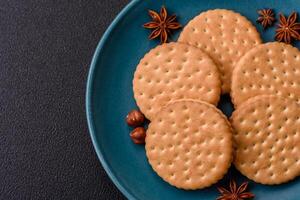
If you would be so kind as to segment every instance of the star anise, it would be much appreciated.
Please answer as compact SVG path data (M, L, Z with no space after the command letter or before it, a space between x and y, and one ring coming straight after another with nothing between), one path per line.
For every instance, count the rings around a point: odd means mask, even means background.
M168 16L168 14L166 8L163 6L160 11L160 14L152 10L149 10L149 14L153 21L147 23L143 25L146 28L150 29L154 29L150 35L149 34L149 39L151 40L159 37L160 36L161 43L165 43L168 41L168 37L173 29L174 30L181 28L181 26L176 20L176 15L174 15Z
M289 44L291 43L293 39L300 40L300 35L298 31L300 30L300 23L298 23L296 22L297 18L297 14L298 13L294 12L286 19L286 17L282 14L280 14L280 21L276 30L276 32L275 39L278 41L282 42L282 41Z
M272 9L262 9L257 11L259 15L258 20L257 18L257 23L260 23L263 27L265 29L273 24L275 20L274 13Z
M226 189L222 187L218 187L218 189L221 194L222 195L215 200L243 200L253 198L255 197L255 195L249 192L245 192L248 186L248 182L245 182L238 187L237 186L235 181L231 180L230 182L230 186L229 190Z

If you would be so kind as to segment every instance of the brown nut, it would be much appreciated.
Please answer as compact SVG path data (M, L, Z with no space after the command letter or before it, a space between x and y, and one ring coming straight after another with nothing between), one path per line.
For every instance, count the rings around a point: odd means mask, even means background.
M131 113L130 111L126 117L126 121L129 126L131 126L135 127L139 126L143 124L145 120L145 117L142 112L141 112L137 110L132 110Z
M131 139L132 139L135 144L143 144L145 143L146 131L144 127L138 127L134 129L130 134Z

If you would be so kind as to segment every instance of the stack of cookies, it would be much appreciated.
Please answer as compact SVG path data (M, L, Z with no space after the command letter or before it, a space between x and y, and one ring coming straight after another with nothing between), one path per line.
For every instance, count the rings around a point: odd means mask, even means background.
M204 12L189 22L182 32L177 42L160 45L148 52L141 60L137 67L133 81L134 96L139 108L151 122L148 127L146 139L146 153L150 164L156 173L171 185L184 189L198 189L210 186L222 178L227 172L232 162L240 172L252 180L264 184L278 184L286 182L294 178L300 174L300 96L300 52L292 46L277 42L262 44L259 33L249 20L239 14L228 10L218 9ZM216 108L222 94L230 93L235 109L229 122L222 112Z

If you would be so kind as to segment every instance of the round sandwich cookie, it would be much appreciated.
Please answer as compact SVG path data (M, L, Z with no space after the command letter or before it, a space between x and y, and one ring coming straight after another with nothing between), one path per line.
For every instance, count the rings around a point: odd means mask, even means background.
M232 78L232 90L231 95L233 104L237 107L249 98L259 95L269 94L280 95L291 98L300 103L300 51L296 48L288 44L276 42L267 43L259 45L248 52L241 58L234 70Z
M214 106L208 103L202 101L186 100L178 100L168 104L159 111L156 116L149 125L147 132L145 149L148 160L154 171L163 179L170 184L179 188L189 190L201 189L209 186L215 183L225 175L231 165L233 148L232 145L232 130L230 125L225 116Z
M233 113L231 119L234 132L235 151L234 156L234 164L239 171L250 179L258 183L271 185L276 184L280 184L291 180L300 175L300 106L294 101L290 99L271 95L262 95L251 98L239 106Z
M261 43L260 35L256 29L248 19L238 13L229 10L219 9L203 12L190 21L185 27L180 35L178 41L190 44L200 48L212 58L220 70L222 83L222 93L230 93L231 79L232 72L238 60L248 51L252 48Z
M157 112L161 109L161 107L172 101L180 99L189 99L202 100L215 105L218 103L221 92L221 83L218 69L212 60L198 48L186 44L174 43L169 43L160 45L148 52L141 60L137 67L134 75L133 84L134 97L138 106L148 119L151 120L155 117Z

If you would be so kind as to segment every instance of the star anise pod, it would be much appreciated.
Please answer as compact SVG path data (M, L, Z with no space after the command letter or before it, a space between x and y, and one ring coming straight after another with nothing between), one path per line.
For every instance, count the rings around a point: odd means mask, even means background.
M257 18L257 23L260 23L263 27L265 29L273 24L275 20L274 13L272 9L262 9L257 11L259 15L258 20Z
M161 43L165 43L168 41L168 37L173 29L174 30L181 28L181 26L176 20L176 15L174 15L168 16L168 14L166 8L163 6L161 9L159 14L156 12L152 10L149 10L149 14L153 21L147 23L143 25L146 28L150 29L154 29L150 35L149 34L149 39L151 40L159 37L160 36Z
M282 42L282 41L289 44L291 43L293 39L300 40L300 35L298 31L300 30L300 23L298 23L296 22L297 18L297 14L298 13L294 12L286 19L286 17L282 14L280 14L280 21L276 30L276 32L275 39L278 41Z
M222 195L215 200L244 200L248 199L256 197L255 196L255 195L249 192L246 192L246 190L248 186L248 182L245 182L238 187L237 186L235 181L231 180L230 183L229 190L226 189L222 187L218 187L218 189L221 194Z

